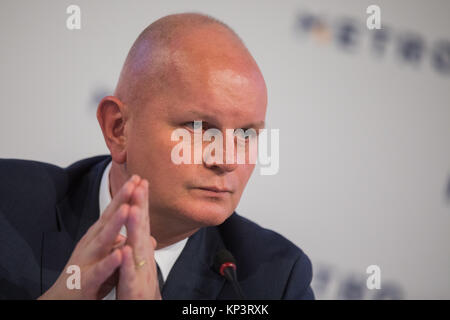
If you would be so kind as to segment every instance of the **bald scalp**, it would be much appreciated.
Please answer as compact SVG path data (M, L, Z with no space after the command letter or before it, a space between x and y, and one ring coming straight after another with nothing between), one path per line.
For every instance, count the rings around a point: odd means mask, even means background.
M256 64L242 41L232 29L221 21L206 15L195 13L185 13L166 16L157 20L144 29L135 41L130 50L124 63L114 95L124 103L133 108L147 104L154 99L164 99L164 95L173 94L175 84L181 80L189 70L201 70L201 64L207 63L204 58L213 57L238 56L242 57L257 68ZM210 43L210 48L205 50L205 43ZM205 54L202 50L209 52Z

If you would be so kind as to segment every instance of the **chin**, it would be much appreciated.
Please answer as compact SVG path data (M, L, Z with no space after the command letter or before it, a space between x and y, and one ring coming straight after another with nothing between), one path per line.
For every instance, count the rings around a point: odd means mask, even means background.
M196 203L189 206L184 206L182 211L182 215L190 221L194 222L202 226L216 226L221 224L235 211L229 206L225 206L221 204L213 203Z

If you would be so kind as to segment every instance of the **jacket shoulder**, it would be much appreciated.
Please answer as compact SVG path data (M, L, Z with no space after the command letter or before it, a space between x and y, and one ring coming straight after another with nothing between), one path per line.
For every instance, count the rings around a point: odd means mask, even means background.
M34 202L34 200L44 200L47 202L55 202L59 195L64 190L64 186L67 182L65 170L57 166L48 163L29 160L9 159L0 159L0 176L2 176L2 180L0 183L0 207L5 211L15 211L27 202Z
M29 225L33 223L43 222L50 215L53 219L56 204L67 196L73 185L76 185L77 181L97 163L107 158L107 156L98 156L78 161L66 168L62 168L58 166L49 163L30 160L12 159L0 159L0 175L2 178L0 182L0 212L9 219L15 221L19 224Z

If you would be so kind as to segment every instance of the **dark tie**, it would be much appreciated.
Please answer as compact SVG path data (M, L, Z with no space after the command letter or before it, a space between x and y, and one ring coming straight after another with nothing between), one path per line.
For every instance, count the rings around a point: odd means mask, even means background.
M160 292L162 292L162 291L164 284L164 280L162 274L162 273L158 264L156 262L157 269L157 273L159 285Z

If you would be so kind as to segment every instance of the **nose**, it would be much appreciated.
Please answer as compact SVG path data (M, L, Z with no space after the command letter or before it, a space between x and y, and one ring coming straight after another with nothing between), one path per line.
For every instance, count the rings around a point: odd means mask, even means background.
M210 169L215 170L215 169L222 172L230 172L234 171L237 167L238 165L234 163L233 164L221 163L223 164L217 163L215 162L211 164L211 163L209 164L205 162L205 166Z
M212 150L208 149L204 149L203 160L203 164L208 168L214 170L220 171L225 173L234 171L238 166L237 160L236 149L234 141L231 142L227 141L223 142L227 145L225 148L219 148ZM222 159L216 156L217 152L222 152ZM229 154L227 159L227 149ZM210 149L210 146L206 147ZM223 149L219 151L218 149Z

